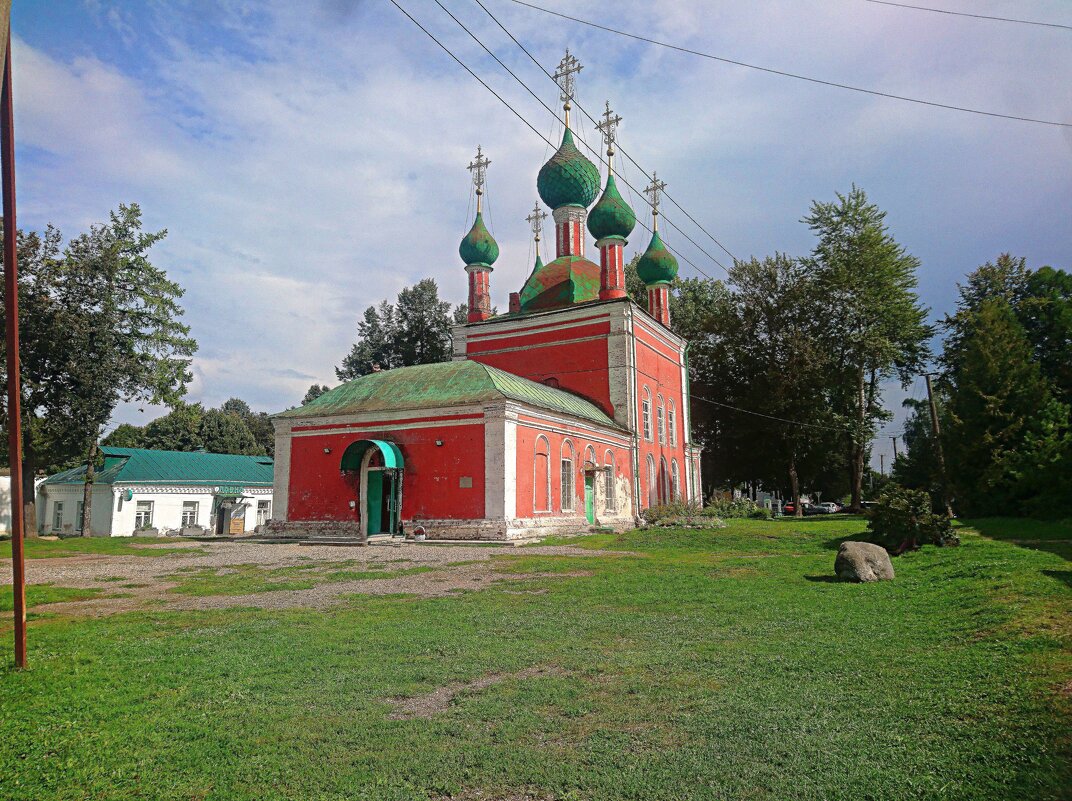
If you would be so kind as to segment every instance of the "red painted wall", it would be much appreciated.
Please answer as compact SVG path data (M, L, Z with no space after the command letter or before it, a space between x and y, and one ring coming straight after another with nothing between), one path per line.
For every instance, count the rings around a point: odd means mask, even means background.
M589 323L565 329L545 330L551 323L519 327L518 333L511 337L484 339L477 334L467 339L467 358L474 360L541 383L549 377L557 378L560 388L585 396L612 417L613 409L610 400L607 336L611 328L607 317L603 315ZM597 338L581 342L562 342L562 340L584 339L589 337ZM505 348L511 348L503 352L494 352Z
M584 519L584 457L589 445L595 450L595 461L600 467L606 464L605 452L609 449L614 453L616 475L631 476L631 462L627 440L613 446L591 440L580 426L568 428L569 435L540 429L533 425L526 425L526 421L536 422L520 415L517 430L517 492L516 496L517 516L522 518L571 515ZM534 470L537 439L541 436L548 441L550 457L551 499L550 510L538 510L534 508L535 482L543 477L537 477ZM560 466L563 442L568 439L573 447L575 499L572 510L563 512L562 507ZM602 474L598 474L598 480L602 480Z
M482 421L463 425L407 429L392 429L413 421L402 420L393 423L385 420L377 430L362 428L344 432L291 437L290 481L287 518L291 520L355 520L357 512L349 507L349 500L358 500L358 474L340 471L340 461L347 446L359 439L380 439L392 441L400 447L405 463L402 510L402 520L441 519L479 519L484 517L484 427ZM460 488L459 479L464 476L472 478L472 487ZM437 439L443 442L442 447L435 444Z
M687 465L685 456L684 403L681 375L681 361L675 351L639 322L635 327L637 376L637 430L640 435L639 448L640 484L641 490L640 509L652 505L648 490L647 458L649 454L653 457L657 475L660 468L661 459L665 457L668 474L674 459L677 463L679 472L679 491L683 499L688 499ZM643 439L642 406L645 386L651 391L652 441ZM665 444L660 446L658 436L658 397L661 393L664 401L667 431ZM670 399L676 409L676 447L670 445L668 413Z

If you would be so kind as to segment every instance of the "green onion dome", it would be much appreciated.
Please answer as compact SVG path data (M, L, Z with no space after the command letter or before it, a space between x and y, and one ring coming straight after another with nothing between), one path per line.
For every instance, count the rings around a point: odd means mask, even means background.
M482 214L478 212L472 227L463 239L459 247L459 253L465 265L480 264L491 266L499 256L499 247L483 222Z
M646 285L650 286L654 284L669 283L676 277L678 269L677 261L662 241L657 230L655 231L648 247L637 263L637 274Z
M599 173L597 167L580 152L575 145L571 131L567 128L564 134L561 146L546 164L540 169L537 180L538 193L546 205L553 209L569 205L579 206L587 208L597 197L599 190Z
M609 237L627 238L637 223L635 213L622 197L616 187L613 173L608 178L602 197L590 212L587 221L587 227L597 241Z

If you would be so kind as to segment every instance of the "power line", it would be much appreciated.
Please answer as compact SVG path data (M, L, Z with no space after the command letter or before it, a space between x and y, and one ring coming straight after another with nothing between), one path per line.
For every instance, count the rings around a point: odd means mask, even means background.
M436 4L460 27L487 53L531 95L535 99L543 106L545 110L552 115L555 119L564 124L564 120L558 117L557 112L549 106L508 66L489 48L462 22L448 9L443 4L440 0L435 0ZM717 259L696 242L670 220L664 217L667 223L680 233L692 244L705 255L721 268L728 273L728 269ZM597 160L606 163L601 152L589 145L582 136L581 140L581 144L592 153L596 156ZM713 280L708 274L690 262L689 262L695 269L709 279ZM630 189L635 192L637 191L624 177L620 176ZM579 103L577 103L577 107L584 112L594 122L596 121L581 107ZM543 67L534 59L533 60L543 71ZM642 174L647 175L645 171L637 165L638 169L641 169ZM619 149L624 155L625 151L619 145ZM513 40L524 49L524 47L515 39ZM553 78L545 69L544 71L548 76ZM630 156L630 160L635 164L637 163ZM504 31L513 38L511 34L503 28ZM687 212L683 212L688 216L692 219L690 214L689 216ZM650 230L642 224L643 227L650 232ZM531 53L528 57L532 58ZM503 27L501 23L499 27ZM495 20L494 16L491 17ZM480 4L478 0L476 1ZM491 15L489 10L489 15Z
M928 12L987 20L1054 28L1072 30L1072 26L1060 24L1014 18L1008 18L926 7L894 2L887 0L864 0L868 2L883 5Z
M991 117L1057 127L1072 128L1072 123L1053 121L999 113L914 98L811 77L803 75L735 60L653 39L613 28L555 11L521 0L510 0L515 3L541 12L622 36L717 61L780 76L836 88L933 107Z
M395 0L389 1L455 61L500 101L522 122L548 145L553 148L553 143L539 131L500 95L463 62L433 34L422 25ZM710 276L689 259L667 243L666 247L701 274L713 281ZM679 231L681 230L668 219L665 221ZM641 226L650 233L651 229L641 222Z
M481 0L474 0L489 16L551 81L555 83L555 78L509 30L500 21L484 4ZM734 261L738 261L737 257L730 251L670 195L664 190L662 194L720 248ZM624 148L619 142L618 150L639 170L646 180L651 182L652 178ZM573 101L581 112L594 124L598 122L574 97ZM725 270L722 264L704 252Z

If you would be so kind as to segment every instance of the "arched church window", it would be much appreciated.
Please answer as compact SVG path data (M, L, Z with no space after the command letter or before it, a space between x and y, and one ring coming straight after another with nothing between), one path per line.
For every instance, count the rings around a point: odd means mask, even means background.
M657 415L658 441L660 445L666 445L665 410L663 397L658 394L657 401Z
M657 486L657 479L654 458L650 453L647 457L647 481L648 507L658 505Z
M668 400L667 417L667 421L669 432L669 443L672 447L676 447L678 443L677 430L676 409L673 399Z
M651 394L647 387L644 386L642 404L642 424L643 438L648 441L652 441L652 425Z
M615 463L613 451L607 450L605 454L604 465L605 470L604 477L604 492L605 506L606 510L612 512L617 510L615 486Z
M549 440L542 435L537 438L535 446L533 483L534 491L534 511L542 512L551 510L551 484Z
M584 469L588 469L599 466L597 461L595 452L592 445L588 445L585 450L584 455Z
M682 501L681 494L679 465L675 458L671 462L671 496L674 501Z
M668 466L665 457L660 457L659 484L659 498L661 503L668 503L671 497L670 476Z
M569 440L563 442L561 453L561 511L572 511L574 507L575 488L574 457L573 447Z

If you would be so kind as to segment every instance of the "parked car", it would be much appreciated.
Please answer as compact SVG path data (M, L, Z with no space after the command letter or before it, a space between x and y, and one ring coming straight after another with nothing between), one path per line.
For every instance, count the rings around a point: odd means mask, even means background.
M837 504L833 502L825 502L817 505L827 513L837 513L841 511L842 507Z

